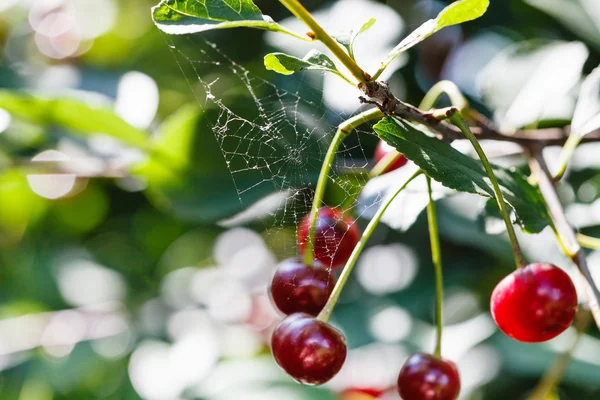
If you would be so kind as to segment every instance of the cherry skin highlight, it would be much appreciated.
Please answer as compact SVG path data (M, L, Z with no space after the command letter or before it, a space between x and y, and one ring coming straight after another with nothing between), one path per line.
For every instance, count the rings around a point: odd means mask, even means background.
M278 365L289 375L298 382L308 385L319 385L328 381L338 373L346 359L347 349L345 339L341 333L330 325L304 313L295 313L285 318L275 329L272 335L271 342L272 353Z
M389 153L397 153L397 150L382 140L380 140L376 147L374 154L374 160L376 164L382 159ZM402 155L393 162L393 163L386 168L383 172L384 173L390 172L403 166L408 162L407 158L403 155Z
M302 312L315 316L319 313L326 303L335 285L335 280L333 275L330 270L317 263L311 267L304 264L300 258L293 258L285 260L279 264L273 277L270 289L271 300L280 311L287 315L298 312Z
M561 269L549 263L533 263L515 271L500 281L492 293L490 307L493 318L500 329L507 335L518 341L527 342L542 342L553 338L560 334L573 322L577 309L578 301L575 286L567 273Z
M319 209L315 225L315 233L314 256L316 260L326 266L336 267L343 266L349 258L360 237L359 231L355 221L350 218L344 217L343 213L338 209L327 207L323 207ZM298 231L298 243L300 254L304 253L309 239L310 213L303 218Z
M457 398L460 391L460 379L458 371L455 365L452 361L441 359L429 354L421 353L415 353L408 358L401 370L398 377L398 392L403 400L453 400Z

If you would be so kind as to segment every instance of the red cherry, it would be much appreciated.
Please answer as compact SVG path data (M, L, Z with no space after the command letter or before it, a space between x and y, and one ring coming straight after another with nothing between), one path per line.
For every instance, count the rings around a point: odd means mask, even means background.
M300 383L310 385L318 385L327 382L339 372L346 358L347 348L345 340L342 334L330 325L303 313L295 313L285 318L274 330L271 340L271 347L276 363L293 378Z
M355 221L350 218L346 218L340 210L328 207L323 207L319 209L315 226L315 234L314 257L321 263L326 266L336 267L345 264L359 240L360 234ZM303 254L308 241L310 221L310 213L303 218L298 231L298 242L300 254Z
M452 361L441 359L429 354L421 353L415 353L408 358L401 370L398 377L398 391L403 400L453 400L457 398L460 390L460 379L458 371L455 365Z
M388 144L384 141L380 140L376 147L374 154L374 160L376 164L382 159L389 153L397 153L396 149ZM385 173L390 172L403 166L408 162L407 158L403 155L398 158L389 166L382 172Z
M270 289L270 293L272 301L277 308L282 312L287 315L297 312L303 312L315 316L319 313L327 301L335 285L335 280L331 271L318 264L311 267L307 266L298 258L286 259L278 266L273 278Z
M519 341L526 342L542 342L553 338L564 331L573 322L577 309L577 293L574 285L568 274L560 268L548 263L534 263L510 273L495 288L491 297L491 313L498 327L507 335Z

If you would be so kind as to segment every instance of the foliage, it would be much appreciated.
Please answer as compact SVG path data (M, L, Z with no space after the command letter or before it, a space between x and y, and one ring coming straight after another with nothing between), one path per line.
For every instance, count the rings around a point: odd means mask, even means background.
M37 8L24 4L0 5L0 42L5 55L0 61L0 314L1 370L0 399L157 398L142 389L140 375L166 389L173 381L190 386L184 398L280 398L339 399L337 387L307 388L291 384L265 354L267 329L260 320L263 311L269 324L276 318L266 308L252 308L258 314L232 323L223 316L233 305L264 304L264 286L276 260L295 255L295 223L307 212L324 150L334 131L321 133L314 126L338 124L341 112L328 100L341 94L322 83L327 72L354 81L340 63L288 19L290 14L275 2L230 1L106 0L80 14L79 0L67 0L65 8ZM411 60L390 79L390 86L410 104L418 104L434 82L452 79L478 109L510 135L524 128L559 128L571 124L574 137L592 140L599 123L599 7L586 0L557 1L549 0L426 2L434 8L424 13L419 0L376 5L401 16L415 30L382 55L379 73L402 53ZM482 166L459 141L450 145L422 126L386 119L346 137L346 150L339 152L323 202L344 207L364 227L373 211L358 196L376 189L378 200L396 190L406 171L397 171L366 181L377 133L449 190L436 189L445 277L447 335L462 372L478 378L465 392L473 398L502 399L525 397L563 346L561 342L523 347L496 332L488 316L488 299L495 283L512 269L510 249L498 223L498 207L472 193L494 197ZM398 205L392 203L387 224L403 227L402 231L380 225L363 258L387 260L368 267L357 265L332 319L343 329L358 361L366 366L372 354L389 370L397 367L381 353L401 354L432 347L426 338L433 332L434 287L422 190L415 181ZM245 122L262 123L252 109L257 103L230 77L232 69L211 60L199 37L208 37L222 53L243 64L247 71L307 100L317 111L285 115L290 119L305 117L297 131L311 132L302 169L289 162L275 179L244 165L228 165L212 124L224 112L206 99L197 78L211 83L227 107L239 106ZM554 239L548 212L523 157L509 144L493 145L483 142L515 219L527 233L518 234L526 257L570 266ZM579 145L559 189L571 223L589 235L600 233L597 203L600 193L600 170L595 143ZM558 390L560 398L597 398L598 333L594 327L585 337L585 351L576 354ZM360 62L367 36L385 23L362 14L356 23L345 22L344 32L330 32L352 59ZM180 330L188 320L216 331L201 331L214 344L199 357L186 347ZM39 21L56 15L75 19L79 28L51 36ZM405 317L396 332L377 330L376 317L389 308ZM126 86L126 73L141 73L155 84L159 103L152 108L148 86ZM232 232L243 236L248 244L219 248L223 235ZM56 148L71 158L31 160L40 153ZM44 193L73 179L69 192L53 199ZM278 47L275 34L297 41L302 50ZM77 37L78 48L63 54L60 39ZM279 148L265 146L258 149L278 161L284 158ZM102 31L92 31L94 19L110 21ZM271 98L258 79L254 95ZM128 115L120 107L129 95L134 99ZM32 190L47 175L62 178ZM134 360L156 367L134 372ZM241 195L239 191L263 180L271 181ZM412 213L420 216L403 225L400 220ZM147 110L141 124L133 111ZM598 261L595 250L588 258L592 268ZM207 384L221 376L223 387ZM239 177L231 172L244 169L251 173ZM244 230L228 229L239 220ZM286 188L290 176L302 176ZM207 379L198 383L193 372ZM254 267L264 275L251 276ZM247 286L255 291L244 297Z

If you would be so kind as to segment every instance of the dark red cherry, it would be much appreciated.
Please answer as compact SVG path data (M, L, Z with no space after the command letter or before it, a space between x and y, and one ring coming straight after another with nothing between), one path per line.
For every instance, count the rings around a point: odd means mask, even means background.
M272 280L270 288L270 293L272 301L277 308L283 313L288 315L297 312L303 312L315 316L319 313L327 301L335 285L335 280L333 275L330 270L317 263L311 267L304 264L300 258L293 258L285 260L279 264Z
M457 398L460 390L460 379L458 371L455 365L452 361L441 359L429 354L421 353L415 353L408 358L401 370L398 377L398 392L403 400L453 400Z
M507 335L519 341L526 342L542 342L553 338L564 331L573 322L577 309L578 301L576 289L568 274L560 268L548 263L534 263L515 271L506 277L497 285L492 293L490 307L493 318L500 329Z
M325 266L336 267L344 265L349 258L360 237L359 231L355 221L350 218L344 217L343 213L338 209L327 207L323 207L319 209L315 226L315 234L314 257ZM300 254L304 253L308 239L310 222L310 213L303 218L298 231L298 242Z
M376 147L374 154L374 160L376 164L388 154L391 153L397 154L397 150L382 140L380 140ZM408 162L407 158L403 155L402 155L394 161L390 166L383 171L384 173L392 171L399 168L403 166Z
M274 330L271 340L271 347L274 358L278 365L294 379L302 384L317 385L327 382L339 372L346 358L347 348L345 340L342 334L330 325L303 313L295 313L285 318Z

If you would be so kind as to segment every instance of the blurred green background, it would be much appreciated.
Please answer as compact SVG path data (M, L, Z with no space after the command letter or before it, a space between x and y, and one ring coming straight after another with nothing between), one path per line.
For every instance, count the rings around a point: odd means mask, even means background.
M278 260L295 255L295 225L310 206L310 191L334 125L358 109L357 99L320 74L285 78L263 70L262 59L267 52L287 50L299 56L307 50L260 31L216 31L196 37L169 37L155 28L150 17L150 0L3 0L0 5L0 132L0 398L26 400L75 399L347 399L397 399L393 386L402 361L414 350L432 351L434 290L426 220L409 195L376 232L335 312L332 322L346 333L351 350L346 366L335 380L319 389L297 386L274 365L267 346L270 331L278 318L264 290ZM575 333L569 331L547 344L527 345L514 342L498 332L490 317L488 300L495 283L512 270L511 249L496 220L480 216L482 199L456 193L439 200L446 292L444 354L458 363L463 381L462 399L524 399L559 352L569 346ZM498 119L507 105L484 89L528 69L479 72L508 45L531 39L578 41L586 51L572 86L542 93L559 104L552 115L536 118L535 124L564 125L573 113L569 98L582 72L589 73L600 61L600 4L584 0L494 0L484 17L463 26L447 28L410 51L388 79L399 97L416 105L432 84L443 78L455 81L479 110ZM444 7L444 1L392 0L385 4L363 0L304 1L327 26L352 28L374 14L380 23L379 31L360 42L367 62L373 63L404 36ZM348 173L347 166L359 172L369 166L377 138L368 134L350 137L341 152L326 201L356 215L363 228L383 192L393 187L403 172L381 178L352 203L364 184L364 175ZM600 234L600 160L596 144L582 145L560 189L572 223L590 235ZM600 339L595 328L583 337L562 383L551 399L600 399ZM569 266L548 230L536 235L521 235L527 258ZM561 52L529 74L556 78L537 83L551 89L571 75ZM257 145L269 140L269 132L257 134L248 126L257 117L257 100L248 94L250 87L272 117L277 142L267 149ZM523 167L523 161L514 146L485 144L497 163ZM256 5L277 21L290 17L278 2L258 0ZM232 118L206 96L207 86L240 119ZM589 253L590 267L600 269L600 253ZM557 149L549 148L548 160L556 159ZM372 387L371 394L351 390Z

